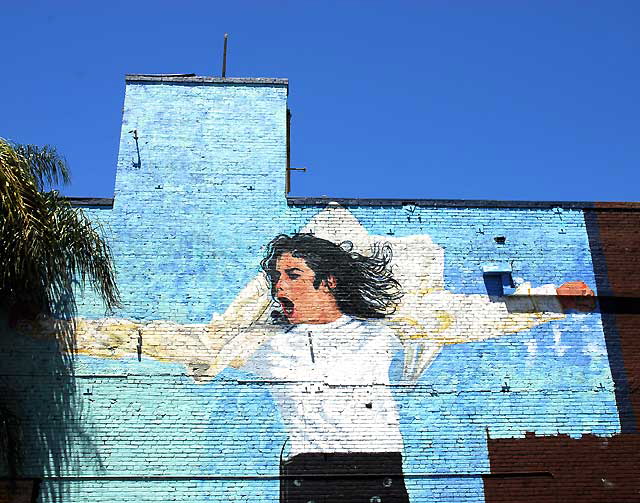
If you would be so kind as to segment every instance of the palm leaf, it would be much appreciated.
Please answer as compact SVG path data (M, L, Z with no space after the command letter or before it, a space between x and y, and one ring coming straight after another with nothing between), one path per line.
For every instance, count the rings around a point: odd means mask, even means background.
M30 145L13 145L15 150L18 155L25 159L29 166L30 171L39 190L61 183L67 185L70 181L70 172L64 158L58 154L55 148L47 145L42 147L28 144Z
M71 310L75 310L74 283L87 284L99 293L108 311L119 306L119 296L110 248L103 238L102 229L87 218L80 209L75 209L55 191L43 191L57 182L69 182L69 171L63 158L59 156L54 148L29 145L14 145L0 138L0 240L3 245L0 249L0 261L3 265L0 275L0 306L28 305L46 314L52 314L63 301Z

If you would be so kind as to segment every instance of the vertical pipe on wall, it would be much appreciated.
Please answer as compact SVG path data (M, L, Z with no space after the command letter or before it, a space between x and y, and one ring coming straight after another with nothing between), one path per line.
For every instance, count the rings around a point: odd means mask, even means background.
M286 170L285 189L285 193L289 195L290 189L290 182L291 160L290 139L291 117L291 112L289 108L287 108L286 117Z
M222 75L221 73L222 78L226 78L226 67L227 51L228 35L226 32L224 35L223 60L222 61Z

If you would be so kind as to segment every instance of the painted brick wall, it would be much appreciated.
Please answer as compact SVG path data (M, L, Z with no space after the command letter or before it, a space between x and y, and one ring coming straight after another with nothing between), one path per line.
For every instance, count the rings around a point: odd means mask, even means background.
M126 91L113 212L114 248L128 273L121 285L128 308L127 315L145 319L169 319L179 321L208 321L212 313L221 311L231 298L232 292L256 270L256 264L248 260L275 231L273 220L286 209L282 194L284 184L287 86L283 84L272 85L168 84L130 81ZM136 129L139 136L140 163L139 167L135 141L129 131ZM170 294L163 292L165 284L172 285Z
M248 501L278 502L281 497L280 461L288 460L297 438L309 452L332 453L398 451L403 462L388 465L369 482L354 461L344 461L345 476L362 482L346 486L340 501L387 501L403 479L410 501L472 502L505 500L489 476L504 469L495 456L495 442L545 437L579 439L586 435L609 438L622 432L619 382L626 369L616 371L600 309L573 309L555 294L564 283L580 281L597 295L603 283L591 227L592 222L578 205L526 205L422 202L288 201L285 196L287 83L282 80L157 79L133 76L127 83L113 208L86 208L94 220L101 223L113 247L125 307L107 317L93 295L84 295L76 325L77 357L58 350L48 322L25 324L18 331L3 326L2 383L24 425L24 477L42 478L38 500L71 502ZM373 243L387 243L393 251L392 269L405 294L396 312L381 320L337 328L338 340L320 326L308 329L316 353L306 353L306 333L298 356L294 330L270 323L269 288L259 268L271 240L281 233L307 232L336 243L348 240L365 256ZM483 267L509 267L516 295L489 297ZM339 480L315 469L308 477L285 479L297 488L324 481L308 500L328 501ZM513 468L524 478L554 470L535 465ZM352 413L351 427L335 426Z

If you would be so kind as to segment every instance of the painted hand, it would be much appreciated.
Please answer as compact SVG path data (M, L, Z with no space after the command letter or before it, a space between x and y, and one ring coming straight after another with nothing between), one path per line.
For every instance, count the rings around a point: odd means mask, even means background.
M594 292L582 281L570 281L572 282L567 282L556 289L559 301L564 311L575 310L582 312L590 312L594 310L596 306L596 302Z

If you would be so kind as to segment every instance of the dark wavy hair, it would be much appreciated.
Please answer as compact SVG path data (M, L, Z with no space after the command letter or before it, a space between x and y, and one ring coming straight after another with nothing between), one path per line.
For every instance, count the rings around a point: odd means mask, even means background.
M369 257L353 251L353 244L347 240L339 245L327 240L316 237L311 234L297 233L292 235L279 235L268 244L265 257L261 262L261 266L271 284L271 296L276 299L275 285L278 279L276 264L279 257L286 253L298 258L302 258L315 273L314 287L319 288L320 284L331 276L336 278L336 286L331 290L341 311L345 314L358 318L382 318L395 312L398 303L402 296L400 284L395 280L389 265L392 258L392 251L389 244L374 244ZM271 314L275 319L280 317L277 312Z

